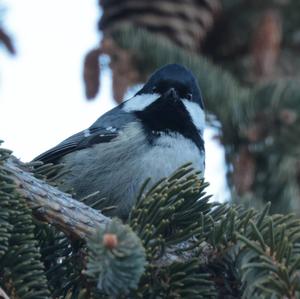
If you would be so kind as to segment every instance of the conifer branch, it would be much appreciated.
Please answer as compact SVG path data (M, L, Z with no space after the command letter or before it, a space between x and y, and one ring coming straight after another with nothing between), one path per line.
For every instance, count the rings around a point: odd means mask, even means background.
M96 234L99 228L103 230L112 220L108 217L104 216L101 212L73 198L69 195L52 186L42 179L36 178L26 165L14 157L10 155L10 152L4 149L0 149L0 168L1 172L6 174L6 180L11 182L20 196L24 198L36 217L41 220L53 225L63 232L67 235L73 238L87 240ZM166 246L164 253L156 263L161 266L165 266L169 265L175 261L180 262L187 262L193 258L192 253L182 251L183 247L188 247L189 241L185 245L180 242ZM8 153L9 158L3 159L4 152ZM188 170L182 167L181 172Z
M97 228L101 227L103 228L110 222L110 218L106 217L98 211L86 205L79 201L74 199L69 195L48 184L44 181L33 176L33 174L19 161L15 158L11 157L0 164L0 168L6 173L12 184L15 184L16 190L27 202L29 206L37 217L42 220L54 225L70 236L82 239L86 239L95 233Z

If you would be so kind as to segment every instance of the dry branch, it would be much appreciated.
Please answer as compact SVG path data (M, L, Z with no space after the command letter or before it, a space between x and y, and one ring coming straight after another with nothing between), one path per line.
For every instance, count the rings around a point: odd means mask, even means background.
M19 161L15 158L11 157L5 161L1 167L15 184L18 192L21 196L25 198L28 204L38 218L56 226L70 236L85 239L95 233L96 229L105 226L111 219L103 215L98 211L74 199L69 195L48 184L44 181L37 178Z

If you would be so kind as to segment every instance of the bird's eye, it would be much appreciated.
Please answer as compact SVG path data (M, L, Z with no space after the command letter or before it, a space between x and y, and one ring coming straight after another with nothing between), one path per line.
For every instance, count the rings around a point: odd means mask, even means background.
M157 93L157 87L155 85L152 89L152 93Z
M186 97L188 100L192 100L192 93L187 93Z

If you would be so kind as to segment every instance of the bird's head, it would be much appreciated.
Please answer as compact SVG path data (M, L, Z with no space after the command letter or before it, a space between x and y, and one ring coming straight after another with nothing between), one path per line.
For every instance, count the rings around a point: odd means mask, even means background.
M195 77L192 72L183 66L178 64L169 64L155 71L150 77L144 86L136 95L151 94L157 94L164 97L171 97L181 99L185 99L192 102L199 104L202 109L204 109L203 102L199 86Z
M196 79L192 72L183 66L178 64L169 64L159 69L152 74L141 90L138 91L133 98L123 103L123 110L134 113L141 121L153 131L160 132L176 132L183 135L198 134L202 135L205 121L204 112L204 107L200 89ZM190 132L196 131L195 134Z

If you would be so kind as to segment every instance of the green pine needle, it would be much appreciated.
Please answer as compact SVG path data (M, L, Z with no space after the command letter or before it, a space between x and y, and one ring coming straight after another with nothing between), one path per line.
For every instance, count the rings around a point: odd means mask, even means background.
M131 290L137 288L141 276L144 272L146 264L145 251L140 240L130 228L128 225L123 225L120 221L113 219L109 225L104 229L99 229L95 238L88 241L88 258L87 269L84 273L91 277L96 281L98 289L104 293L112 296L116 296L120 294L127 293Z

